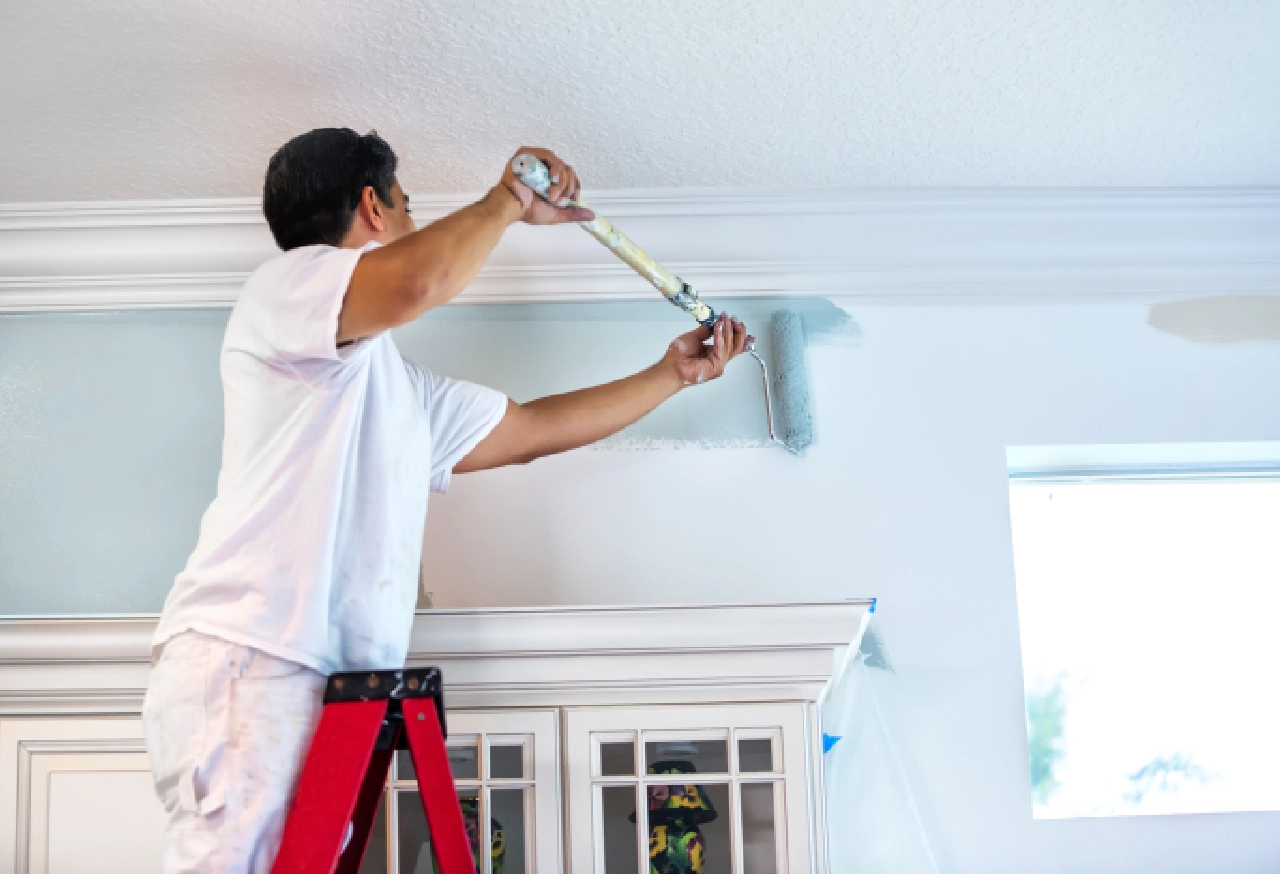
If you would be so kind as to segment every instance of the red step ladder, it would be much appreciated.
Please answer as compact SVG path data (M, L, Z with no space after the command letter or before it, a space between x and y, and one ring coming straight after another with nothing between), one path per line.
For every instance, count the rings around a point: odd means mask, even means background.
M273 874L358 874L394 751L407 748L411 754L440 874L477 874L447 756L442 676L436 667L392 671L342 672L329 677L324 698L324 709L300 777L297 794L283 832L282 843L272 869Z

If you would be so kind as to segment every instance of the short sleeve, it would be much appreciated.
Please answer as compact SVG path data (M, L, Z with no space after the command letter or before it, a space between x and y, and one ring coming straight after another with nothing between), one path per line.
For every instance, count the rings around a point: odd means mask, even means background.
M315 245L290 251L255 274L246 288L248 314L273 357L292 362L311 359L346 360L363 341L341 347L337 346L338 322L352 275L360 257L377 243L360 249Z
M505 394L477 384L436 375L428 371L423 371L406 361L406 366L417 373L413 375L422 387L423 401L430 425L432 445L431 490L441 492L448 491L453 467L496 427L506 412L508 400Z

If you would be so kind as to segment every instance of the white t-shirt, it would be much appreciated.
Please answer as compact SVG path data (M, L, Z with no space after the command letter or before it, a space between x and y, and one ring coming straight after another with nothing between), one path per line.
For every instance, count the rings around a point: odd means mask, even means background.
M402 358L388 332L339 348L335 347L339 314L354 266L371 244L360 250L317 245L290 250L261 266L249 278L230 317L220 356L225 408L223 455L216 497L202 519L197 546L168 597L152 646L158 646L177 633L192 630L265 651L321 671L400 668L404 665L415 604L428 492L447 490L452 467L496 426L506 409L506 396L491 389L426 373Z

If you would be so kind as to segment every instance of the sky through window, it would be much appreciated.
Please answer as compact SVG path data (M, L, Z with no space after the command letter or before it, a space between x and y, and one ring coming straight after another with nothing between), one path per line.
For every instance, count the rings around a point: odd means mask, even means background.
M1280 810L1280 477L1130 477L1011 479L1010 496L1027 719L1033 811L1036 818Z

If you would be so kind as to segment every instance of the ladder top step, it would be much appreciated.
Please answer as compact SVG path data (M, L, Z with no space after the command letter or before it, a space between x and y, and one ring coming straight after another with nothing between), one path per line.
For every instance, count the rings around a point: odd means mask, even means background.
M415 698L440 698L443 690L442 674L436 666L395 670L356 671L335 673L329 677L324 696L324 704L344 702L387 700Z

